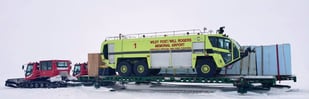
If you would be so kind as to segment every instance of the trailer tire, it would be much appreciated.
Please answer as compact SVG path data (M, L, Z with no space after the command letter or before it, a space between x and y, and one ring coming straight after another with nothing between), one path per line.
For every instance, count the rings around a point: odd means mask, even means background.
M197 73L198 76L207 77L214 77L217 72L217 68L214 63L211 59L205 59L205 60L200 59L198 60L197 61L196 69Z
M141 61L139 61L136 63L134 65L133 71L136 76L148 76L150 72L150 70L149 70L147 62L143 61L139 60Z
M129 63L125 61L123 61L118 64L117 65L117 72L118 72L120 76L128 76L132 75L132 65Z

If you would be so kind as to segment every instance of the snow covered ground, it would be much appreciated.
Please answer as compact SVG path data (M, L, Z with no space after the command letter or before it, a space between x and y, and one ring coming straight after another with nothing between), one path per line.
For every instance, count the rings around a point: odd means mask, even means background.
M309 96L309 90L307 89L296 88L288 89L277 89L275 88L268 92L249 92L243 95L238 94L236 91L232 91L224 92L219 90L212 92L193 92L183 91L176 92L162 91L140 90L141 91L135 90L127 90L121 91L111 92L109 88L104 88L96 89L92 87L80 87L68 88L46 89L23 89L9 88L1 86L0 89L0 98L20 99L21 97L25 97L28 99L42 99L43 96L46 99L100 99L104 98L123 99L159 99L157 98L164 99L189 99L196 98L200 99L204 98L213 99L249 99L247 98L254 99L282 99L307 99Z
M86 86L65 88L52 88L48 89L46 88L32 89L10 88L4 86L4 79L1 78L0 95L1 98L19 99L22 97L29 99L42 99L43 96L46 99L100 99L104 98L123 99L173 99L171 98L180 99L200 99L204 98L213 99L257 99L279 99L277 98L284 99L307 99L309 96L309 90L306 86L298 85L301 83L287 82L282 82L282 84L292 85L292 89L284 88L273 88L269 91L250 91L247 93L242 95L237 93L236 89L229 84L209 84L211 85L203 84L190 84L193 85L203 85L203 88L188 88L176 87L166 88L162 87L154 88L150 88L146 85L136 85L130 84L126 86L128 88L125 90L113 91L109 88L102 87L98 89L94 88L93 86L87 87Z

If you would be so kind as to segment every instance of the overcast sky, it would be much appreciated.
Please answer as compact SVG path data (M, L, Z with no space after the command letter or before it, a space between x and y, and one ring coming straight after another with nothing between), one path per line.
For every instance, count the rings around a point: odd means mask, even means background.
M20 69L21 65L30 61L35 61L43 59L70 59L74 63L87 61L87 53L94 52L99 52L100 44L107 36L116 36L120 33L127 34L145 32L165 31L189 29L201 29L206 26L209 29L215 30L222 26L226 26L226 32L230 37L235 39L242 45L266 45L280 43L290 43L292 46L292 58L293 72L298 75L309 70L307 59L309 49L307 44L308 40L309 26L309 0L146 0L51 0L0 0L0 21L1 67L9 67L10 70L2 69L0 75L11 75L22 74L14 69ZM308 79L308 77L304 76L302 77Z

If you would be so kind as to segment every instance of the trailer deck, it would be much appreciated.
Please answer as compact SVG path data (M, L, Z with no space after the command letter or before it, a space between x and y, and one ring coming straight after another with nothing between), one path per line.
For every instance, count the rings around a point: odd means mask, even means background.
M105 86L111 83L112 82L118 82L124 85L127 83L131 82L140 83L151 83L172 82L193 83L222 83L233 84L236 88L237 86L237 92L242 94L245 93L250 90L270 90L271 87L277 87L281 86L282 87L286 87L290 88L290 86L286 85L277 85L277 81L287 81L291 80L295 82L296 82L296 76L288 75L290 76L279 76L281 77L273 76L221 76L210 78L201 77L193 76L179 76L163 75L159 75L161 76L140 77L132 77L112 76L99 76L95 77L91 76L82 76L78 78L78 81L86 83L90 83L94 84L96 88L98 88L102 85ZM255 83L259 83L262 85L260 86L256 86L252 85Z

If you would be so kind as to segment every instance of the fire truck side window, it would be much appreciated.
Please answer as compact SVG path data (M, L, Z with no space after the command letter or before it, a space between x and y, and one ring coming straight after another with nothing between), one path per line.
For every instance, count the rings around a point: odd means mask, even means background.
M108 46L109 45L105 44L103 49L103 53L104 59L108 59Z
M213 47L217 47L218 43L217 45L217 38L215 37L209 37L209 39L211 43L211 44Z
M68 63L66 62L57 62L57 67L64 68L68 67Z
M233 51L234 58L232 59L235 59L239 57L239 52L236 46L234 46L233 49L234 53Z
M51 70L52 68L52 63L49 61L45 61L47 62L41 62L40 65L41 70Z

